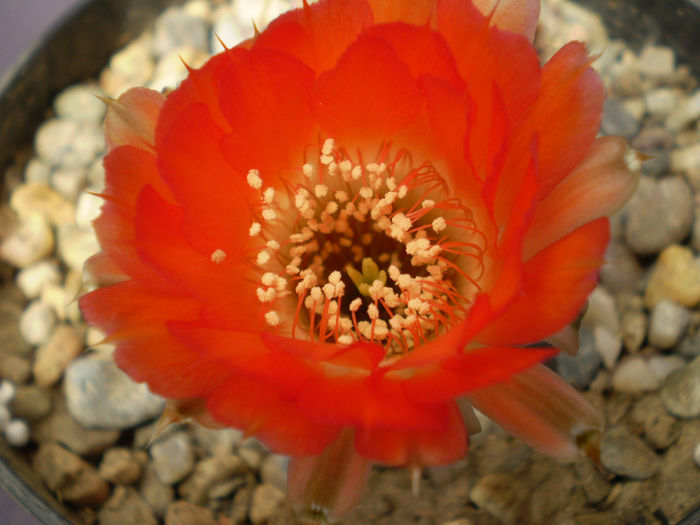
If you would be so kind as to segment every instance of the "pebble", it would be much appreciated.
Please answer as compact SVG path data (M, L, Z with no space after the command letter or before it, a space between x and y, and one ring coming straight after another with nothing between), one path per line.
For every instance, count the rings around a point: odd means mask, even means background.
M28 359L14 354L10 354L0 351L0 377L13 382L15 384L25 384L31 377L32 364Z
M29 442L30 434L30 430L27 422L22 419L12 419L4 426L3 433L8 444L11 446L18 448L26 446Z
M32 345L39 345L45 343L49 338L52 333L57 321L57 317L53 308L49 305L39 300L35 300L30 303L22 314L19 320L19 326L20 332L26 341Z
M196 505L186 501L175 501L169 505L165 514L165 525L190 525L194 524L201 525L218 525L212 512L208 508Z
M677 347L676 352L682 356L686 358L691 360L700 355L700 332L696 331L690 335L686 336Z
M50 177L51 169L50 167L39 159L35 157L28 161L24 173L24 179L26 183L31 184L37 183L48 186Z
M604 106L603 119L601 124L601 128L604 133L608 135L618 135L630 139L636 135L640 126L640 122L628 109L623 102L615 98L609 98L605 100Z
M670 244L682 241L690 234L693 218L693 210L692 193L688 185L682 177L668 177L657 181L643 175L640 179L638 190L627 205L627 221L625 231L625 238L630 248L639 255L649 255L657 253Z
M260 468L260 474L262 482L275 486L282 491L286 491L287 481L287 468L289 460L287 456L276 454L269 454L263 461Z
M581 487L588 502L592 504L597 504L603 501L610 493L611 487L609 483L598 469L587 457L576 462L574 471Z
M62 275L58 267L54 262L46 260L42 260L18 272L16 279L17 286L22 292L26 298L31 299L37 298L46 284L51 283L57 284L62 280Z
M81 122L94 123L96 124L101 123L106 111L106 105L99 97L104 95L97 85L89 84L77 84L64 89L56 98L54 102L54 109L56 114L59 118Z
M601 358L600 354L596 348L595 339L592 331L585 326L582 326L579 335L579 348L577 353L574 357L564 353L559 353L556 358L556 371L564 380L580 389L587 387L596 375L601 364Z
M639 71L644 75L651 77L661 78L668 77L674 74L675 70L675 53L672 48L665 46L646 45L642 50L637 63Z
M75 271L82 271L85 261L91 256L101 250L95 234L93 230L82 230L75 227L67 227L59 229L58 242L58 251L61 258L69 268Z
M91 193L86 192L82 192L78 198L75 214L75 222L78 228L88 230L92 227L92 221L98 217L104 200L100 197Z
M2 380L0 383L0 405L4 405L10 403L14 398L17 392L17 388L13 382L6 380Z
M261 464L264 451L262 444L257 439L248 439L243 441L238 450L238 456L253 470L258 470Z
M50 181L51 186L61 195L71 202L75 202L81 192L85 186L87 181L87 173L86 168L82 167L70 167L58 169L52 173Z
M665 124L667 129L672 132L679 131L700 118L700 90L698 90L683 100L668 117Z
M700 357L696 357L693 361L672 373L668 376L660 392L661 400L669 411L676 416L683 418L691 418L700 416Z
M99 475L94 467L60 445L56 443L47 443L41 445L33 459L32 465L46 485L53 491L60 494L62 500L79 505L83 505L91 507L97 507L106 499L110 491L109 486Z
M693 459L697 467L700 468L700 443L699 441L695 448L693 454Z
M18 186L13 192L10 199L10 205L20 218L29 217L37 213L43 216L50 225L57 226L74 223L75 208L71 201L50 187L39 183L26 183Z
M152 44L152 49L155 55L160 57L180 47L188 47L204 51L208 51L209 33L206 20L196 16L192 16L179 7L169 7L156 19Z
M98 470L101 477L106 480L117 485L130 485L136 482L141 478L142 469L142 465L132 450L122 447L115 447L107 450L104 454Z
M649 327L649 343L653 346L659 349L668 349L674 347L686 330L690 321L690 314L684 307L672 301L666 300L661 300L653 306L651 313Z
M184 64L192 68L199 68L205 63L209 56L208 54L191 47L179 47L167 53L158 61L151 81L149 85L150 88L159 91L170 88L175 88L187 75L187 69Z
M649 365L654 371L661 382L663 383L668 376L673 372L686 365L686 360L677 355L657 355L649 357L648 361Z
M599 325L594 328L593 333L595 342L595 346L606 368L613 369L618 359L622 349L622 339L617 333L613 333L605 326Z
M33 436L37 442L43 443L56 441L63 444L72 451L83 456L92 456L100 454L116 443L120 435L119 431L111 430L87 429L79 424L65 411L65 407L61 404L45 419L34 425L33 430Z
M12 410L15 416L31 422L39 421L48 416L53 407L53 400L48 390L32 384L33 385L21 385L17 388L15 396L11 403Z
M179 494L186 500L195 504L202 505L207 502L210 489L217 484L226 481L235 476L242 475L248 470L242 461L243 460L232 454L227 456L208 457L198 462L195 467L193 473L179 486Z
M84 426L89 428L122 429L131 428L155 417L162 412L165 403L163 399L150 393L146 385L134 383L125 373L120 370L109 356L96 355L75 360L66 369L64 380L64 390L68 410L73 417Z
M105 503L98 513L99 525L123 525L127 524L150 525L157 525L158 522L152 510L146 502L141 499L136 491L132 487L117 486L112 495Z
M661 300L667 299L689 308L695 306L700 300L700 266L695 261L693 252L684 246L676 245L670 245L662 251L651 273L644 297L646 306L651 309Z
M661 383L657 375L646 360L640 356L630 356L619 362L613 374L612 380L613 388L620 392L632 393L657 390L660 387Z
M693 463L693 454L700 440L700 420L694 420L684 423L683 430L677 442L667 450L664 456L658 481L658 495L656 502L660 511L665 516L668 523L688 525L697 524L697 519L683 520L694 510L697 517L698 493L698 487L700 487L700 469Z
M589 296L585 313L581 321L581 324L591 328L598 326L602 326L612 333L617 333L620 329L619 317L615 297L602 286L597 286Z
M224 49L219 40L220 39L226 46L231 47L237 43L245 39L253 36L253 32L252 27L243 27L240 23L234 9L228 6L224 6L216 11L210 42L210 48L213 54L222 52Z
M646 110L652 118L659 119L665 119L677 106L682 99L682 94L678 89L663 87L650 90L644 94L644 99Z
M187 432L178 431L157 440L153 444L150 449L150 453L154 470L156 475L161 482L167 484L174 484L182 480L190 474L194 467L194 453L191 436Z
M249 514L251 522L254 524L266 523L275 516L285 503L286 499L285 493L274 486L269 484L264 483L256 486L253 490Z
M640 348L646 336L648 323L648 318L644 312L632 310L624 313L622 317L621 326L622 337L625 347L629 353L636 353Z
M3 430L12 419L12 415L7 405L3 404L0 404L0 430Z
M174 499L174 491L171 486L163 483L159 480L154 471L152 464L149 463L145 465L139 488L139 494L148 504L153 510L156 515L160 517L164 515L169 505Z
M655 449L664 450L677 440L680 434L680 426L677 420L669 414L658 396L654 395L649 395L636 402L630 413L630 422L635 426L634 431L643 435L646 442Z
M79 133L81 125L77 122L55 118L48 120L41 125L38 130L35 137L35 150L40 160L53 167L64 164L66 160L71 154Z
M56 327L47 341L37 349L33 366L33 373L37 385L45 388L54 385L62 376L66 368L83 350L83 334L71 325L63 324Z
M49 225L42 215L35 213L22 219L15 229L3 239L0 245L0 258L16 268L25 268L52 254L54 246L53 234Z
M608 247L605 256L606 264L601 268L600 277L601 282L611 293L630 292L638 291L639 286L639 282L643 275L643 271L633 252L623 243L616 240L612 240Z
M211 456L226 456L232 454L236 445L242 441L242 432L234 429L210 429L196 423L191 423L192 434L196 444L201 447Z
M104 70L100 78L100 86L109 96L116 98L129 88L146 85L152 76L154 68L154 64L149 51L150 43L147 38L140 38L132 42L113 55L109 63L109 68Z
M630 479L639 480L647 479L654 475L659 469L660 461L641 439L631 434L625 428L617 427L603 433L601 445L601 461L604 467L614 473Z
M471 489L469 493L469 499L478 507L483 509L506 525L513 525L520 523L518 514L520 505L527 496L523 487L518 479L510 475L501 473L490 473L481 478Z

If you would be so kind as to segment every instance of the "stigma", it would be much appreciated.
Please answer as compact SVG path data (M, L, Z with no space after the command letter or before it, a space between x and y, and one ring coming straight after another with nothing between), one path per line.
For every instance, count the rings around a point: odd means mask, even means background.
M480 288L479 282L484 273L485 240L469 209L450 194L445 180L429 161L414 167L410 153L402 149L392 155L391 144L382 144L374 161L363 163L359 152L355 159L329 137L321 145L313 162L306 162L285 180L283 189L266 186L260 172L251 168L246 181L254 195L249 233L253 250L248 262L257 276L256 296L261 305L261 320L269 329L283 335L304 340L348 345L358 342L372 342L384 346L387 357L409 352L421 344L445 333L465 318Z

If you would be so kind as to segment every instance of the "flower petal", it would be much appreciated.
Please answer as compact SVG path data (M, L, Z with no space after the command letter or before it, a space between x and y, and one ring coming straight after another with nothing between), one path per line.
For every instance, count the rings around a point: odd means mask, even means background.
M534 39L540 12L540 0L472 0L475 6L485 15L490 17L491 24L496 26L503 30L522 34L531 41Z
M303 416L297 408L295 403L284 398L279 392L253 380L235 375L210 394L207 401L207 407L215 420L223 424L243 430L247 435L254 435L277 453L295 455L319 455L339 434L340 428L316 423Z
M392 47L381 39L369 36L362 36L349 47L334 69L322 74L318 79L312 91L312 108L314 115L325 131L339 143L361 147L369 144L374 148L384 140L388 140L415 118L422 105L420 90L407 66L400 61Z
M625 202L631 197L638 183L638 175L629 170L624 158L628 148L625 140L619 137L604 137L595 141L587 156L536 208L532 224L525 238L523 256L525 261L550 244L563 237L582 225L604 216L610 216Z
M331 69L351 43L372 23L372 12L366 0L325 0L310 4L306 4L300 9L289 11L270 23L264 32L256 37L255 48L273 49L294 56L318 73Z
M401 0L369 0L374 16L374 20L375 24L379 24L399 21L416 25L425 25L430 22L434 22L437 12L435 0L413 0L409 1Z
M145 88L132 88L125 92L116 100L107 100L108 109L104 124L106 145L108 153L115 148L124 145L130 145L146 151L152 151L155 143L155 129L159 114L165 100L163 95L153 90Z
M538 365L516 376L506 382L475 391L467 396L473 406L495 421L510 433L529 444L535 449L561 461L573 461L579 456L579 443L586 445L591 433L599 433L602 429L602 422L600 416L578 392L543 365Z
M313 72L300 61L276 51L261 49L246 50L235 49L228 53L230 65L221 75L220 105L231 126L231 130L221 143L223 155L230 164L240 175L245 176L250 169L257 169L267 184L280 186L282 182L278 176L292 170L298 170L305 163L304 154L306 146L318 139L313 135L314 124L309 107L309 90L313 81Z
M538 253L525 264L521 296L512 303L500 317L487 326L485 330L475 336L475 340L488 345L513 345L526 344L543 339L559 331L574 318L584 305L588 295L594 287L609 239L609 222L606 217L587 224Z
M435 405L432 409L443 415L441 427L436 429L396 430L378 427L361 427L356 430L355 445L359 453L366 458L390 465L397 466L409 466L413 467L443 465L461 458L466 454L468 445L468 436L459 410L455 402L451 401L444 405Z
M357 453L354 447L352 429L345 429L320 455L303 457L291 457L287 472L287 498L304 522L314 522L333 523L356 506L364 493L371 468L371 463Z

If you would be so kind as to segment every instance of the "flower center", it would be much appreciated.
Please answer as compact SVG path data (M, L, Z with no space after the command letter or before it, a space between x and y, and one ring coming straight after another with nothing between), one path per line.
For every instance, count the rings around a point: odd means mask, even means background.
M252 262L259 275L258 299L263 305L265 323L273 329L288 336L314 341L334 343L374 342L383 345L388 356L404 353L447 331L464 318L479 290L479 281L483 273L484 238L474 221L471 211L449 195L446 182L429 161L413 168L410 154L403 149L390 159L390 146L383 145L374 163L353 162L345 150L337 148L332 139L326 139L316 163L303 164L294 184L287 183L286 192L277 192L271 187L264 188L259 172L251 169L247 178L249 185L260 194L259 204L254 211L255 220L250 228L249 235L262 243Z

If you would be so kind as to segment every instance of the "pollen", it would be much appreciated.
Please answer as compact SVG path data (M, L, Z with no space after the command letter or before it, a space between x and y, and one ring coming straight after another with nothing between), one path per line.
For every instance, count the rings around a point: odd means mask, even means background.
M317 157L300 166L280 188L264 187L262 175L255 169L248 173L247 182L260 197L251 207L252 223L249 230L257 297L266 325L279 334L308 341L348 345L358 342L372 342L384 346L387 357L401 355L442 334L464 319L480 289L479 280L483 271L483 237L469 210L447 193L447 187L438 171L428 162L416 165L408 152L399 149L392 157L391 145L382 145L376 157L364 160L359 152L354 156L345 152L356 150L350 145L338 146L332 138L326 138L317 150Z
M215 249L212 253L210 257L211 261L217 264L219 264L225 260L227 256L226 252L220 249Z

